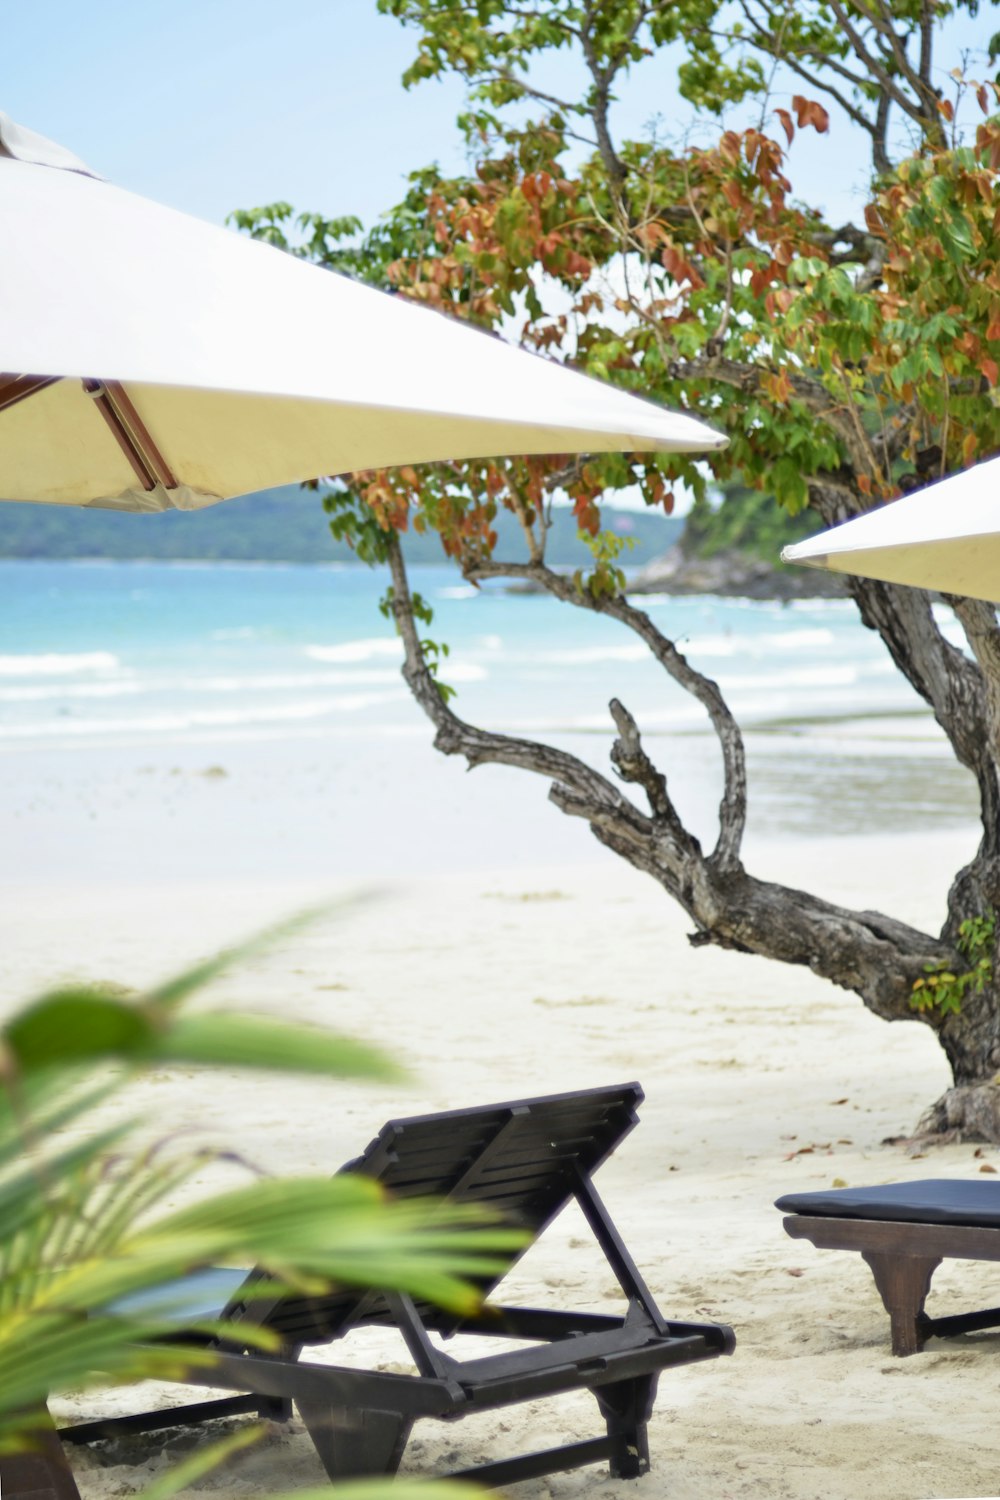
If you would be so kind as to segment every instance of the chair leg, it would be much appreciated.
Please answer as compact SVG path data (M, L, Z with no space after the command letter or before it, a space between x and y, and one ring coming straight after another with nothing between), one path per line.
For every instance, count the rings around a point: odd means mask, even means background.
M33 1450L29 1452L0 1456L0 1495L5 1500L80 1500L79 1491L64 1450L49 1413L45 1410L38 1427Z
M612 1448L609 1461L612 1478L636 1478L648 1471L650 1466L647 1426L654 1404L657 1386L657 1375L649 1375L593 1388L593 1392L605 1421Z
M413 1419L396 1412L371 1409L339 1407L334 1404L295 1397L295 1403L329 1478L335 1480L374 1475L393 1475L398 1468L413 1424Z
M260 1401L256 1414L261 1418L277 1422L286 1422L291 1419L293 1412L293 1404L291 1399L263 1397Z
M893 1355L902 1357L920 1352L924 1345L923 1310L933 1274L941 1262L940 1258L862 1251L863 1259L868 1263L884 1305L890 1317L892 1348Z

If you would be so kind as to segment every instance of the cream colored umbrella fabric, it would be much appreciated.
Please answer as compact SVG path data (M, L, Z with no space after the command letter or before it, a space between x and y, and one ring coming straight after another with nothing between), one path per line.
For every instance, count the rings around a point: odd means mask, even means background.
M590 451L705 451L725 446L725 437L687 415L671 412L511 346L455 321L117 188L98 178L68 152L0 117L0 453L0 495L7 499L136 510L191 509L254 490L363 469L444 459Z
M1000 603L1000 458L994 458L782 550L782 559L839 572Z

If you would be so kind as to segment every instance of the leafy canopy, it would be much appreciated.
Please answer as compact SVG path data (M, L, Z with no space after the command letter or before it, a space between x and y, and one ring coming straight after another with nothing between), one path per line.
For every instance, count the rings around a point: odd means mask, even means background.
M931 37L947 17L977 5L883 0L742 0L734 6L707 0L378 0L379 8L415 30L418 42L407 85L458 72L469 84L469 109L460 121L476 163L464 177L446 178L432 166L413 172L406 198L359 241L356 221L294 213L286 203L237 215L240 226L291 251L504 335L611 382L707 419L728 432L730 447L706 461L690 456L607 455L464 462L355 475L329 498L335 534L353 540L362 558L381 561L385 534L412 526L439 532L444 549L471 574L493 555L501 507L519 517L534 557L544 555L546 510L555 495L568 496L596 554L589 590L616 592L623 576L600 533L600 499L618 489L637 486L647 504L670 510L679 481L703 498L710 479L768 491L792 514L814 501L817 483L835 483L844 515L1000 448L1000 216L996 196L1000 136L995 83L931 67ZM829 106L871 136L876 173L862 223L835 227L792 190L788 152L799 130L831 134ZM681 97L721 124L703 127L699 144L667 146L652 133L617 147L610 135L611 106L633 69L678 40L687 45L677 82ZM573 53L584 84L564 98L542 78L548 61ZM757 125L721 129L723 112L750 96L761 101ZM892 163L890 118L910 132L910 148Z

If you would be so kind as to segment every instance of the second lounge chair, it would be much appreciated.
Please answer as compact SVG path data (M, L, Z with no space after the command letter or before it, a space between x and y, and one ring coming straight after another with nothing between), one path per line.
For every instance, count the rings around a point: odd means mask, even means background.
M934 1272L943 1259L1000 1260L1000 1184L973 1180L932 1179L878 1186L793 1193L777 1199L775 1206L787 1214L783 1227L792 1238L807 1239L817 1247L858 1251L869 1266L891 1321L892 1352L901 1357L919 1352L928 1336L948 1336L1000 1326L1000 1308L941 1318L928 1318L923 1310Z

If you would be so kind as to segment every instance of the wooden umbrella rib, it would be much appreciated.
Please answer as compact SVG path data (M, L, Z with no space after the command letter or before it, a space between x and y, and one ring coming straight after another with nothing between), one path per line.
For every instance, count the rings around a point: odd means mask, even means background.
M82 386L92 398L143 488L149 492L161 484L168 489L177 488L177 481L125 390L119 382L83 379ZM62 377L0 372L0 412L36 394L59 381Z
M58 377L19 374L0 372L0 411L12 406L57 382Z
M158 484L170 489L177 488L177 481L123 387L119 382L84 379L83 387L92 397L97 407L145 490L154 490Z

